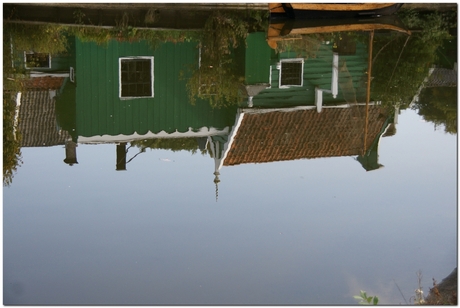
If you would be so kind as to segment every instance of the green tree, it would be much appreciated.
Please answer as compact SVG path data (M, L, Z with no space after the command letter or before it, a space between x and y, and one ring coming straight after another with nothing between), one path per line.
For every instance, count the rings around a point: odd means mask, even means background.
M413 11L403 10L400 15L402 20L407 27L411 29L421 29L414 32L409 36L400 33L396 33L391 35L376 35L374 39L372 77L373 75L372 88L372 97L386 105L400 104L401 108L407 108L424 79L428 74L429 70L437 60L436 55L436 51L442 44L444 39L450 38L449 29L452 26L451 19L438 12L434 12L427 14Z
M16 115L16 96L18 92L23 92L23 81L25 77L24 70L15 68L12 64L14 59L12 55L11 44L11 38L10 34L4 26L3 55L3 185L8 186L11 184L15 173L22 163L21 158L21 151L20 144L21 138L20 133L16 129L16 125L15 121Z
M11 39L11 43L16 51L33 51L39 53L49 53L54 55L63 53L67 51L67 38L65 35L65 31L67 27L61 25L47 24L24 24L3 22L4 32L4 38Z
M20 142L21 138L20 134L16 130L15 119L16 107L15 94L4 90L3 95L3 186L9 186L12 182L14 175L17 171L18 167L22 164Z
M201 34L200 41L201 56L200 67L192 72L191 76L187 81L187 88L189 95L190 103L195 104L197 98L205 100L209 102L211 106L219 108L226 106L235 105L240 102L245 93L241 90L241 86L244 80L244 72L239 65L241 61L238 60L238 47L245 47L245 39L250 29L261 27L264 19L262 13L257 11L250 13L249 17L241 13L216 11L209 17Z
M173 151L173 152L185 150L191 152L193 155L199 151L199 147L196 138L158 138L156 139L152 139L140 140L131 142L131 146L134 146L143 149L149 148L152 149L165 149Z
M428 88L423 90L420 95L418 102L415 103L414 108L418 110L418 114L422 116L426 121L434 123L435 126L443 125L445 132L452 134L457 134L457 87L437 87L435 88Z

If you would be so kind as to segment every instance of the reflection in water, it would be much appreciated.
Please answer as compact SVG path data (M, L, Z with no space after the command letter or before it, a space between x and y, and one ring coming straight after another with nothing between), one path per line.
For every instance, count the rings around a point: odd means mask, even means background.
M430 70L425 64L435 62L432 54L444 41L444 34L439 34L430 45L424 32L412 32L397 18L307 21L269 20L261 13L228 13L218 11L207 13L193 33L181 22L182 29L152 30L138 29L129 23L129 19L118 21L116 30L78 27L66 28L62 37L54 27L43 27L43 42L59 36L58 43L66 46L65 52L47 52L33 44L28 47L20 33L21 25L7 25L11 40L6 45L11 66L4 67L4 76L9 77L4 93L4 126L4 159L7 163L4 169L4 184L9 185L19 164L21 147L46 147L63 144L62 162L78 169L80 155L78 146L85 144L112 144L116 159L113 163L113 171L130 171L130 163L149 149L159 149L200 153L209 158L210 177L215 183L217 199L226 168L242 165L322 158L353 157L356 168L374 172L383 166L379 159L379 143L382 137L395 136L399 110L416 107L426 120L445 125L448 132L456 133L456 78L447 80L445 76L455 76L453 63L449 62L440 68ZM149 24L168 23L158 11L149 11ZM12 285L12 292L20 294L22 288ZM429 52L424 52L422 43L426 43ZM77 14L82 23L87 17Z
M328 108L337 108L335 117L348 118L355 135L361 129L362 153L344 152L336 155L365 155L376 142L377 134L370 135L368 129L376 125L382 135L396 111L410 105L390 93L402 90L396 86L390 92L387 87L401 80L400 66L405 67L404 58L395 60L395 54L414 53L405 49L411 33L395 15L371 19L312 20L295 20L280 18L271 20L265 29L258 13L215 12L206 13L207 21L202 26L201 35L181 34L182 39L165 39L161 43L159 32L150 30L153 35L140 34L133 29L125 36L107 39L102 43L93 32L88 40L88 30L73 30L58 42L65 40L66 52L53 54L25 52L14 48L16 40L19 47L25 44L12 27L13 66L26 68L32 78L23 83L26 90L19 105L21 146L48 146L67 143L68 155L76 149L74 143L131 143L148 139L193 138L197 140L208 138L208 144L220 144L207 149L210 155L222 162L216 163L216 172L224 165L227 155L234 152L233 143L241 138L240 126L252 115L259 113L260 122L269 127L273 125L281 131L267 133L263 138L272 138L276 135L290 135L294 132L283 132L274 115L268 122L261 115L270 112L277 116L280 112L293 115L283 125L294 127L307 123L337 127ZM300 154L308 144L303 137L291 136L281 152L298 152L294 156L265 158L266 161L319 157L318 154ZM333 147L319 137L314 147ZM342 135L328 138L353 146ZM377 125L372 115L374 108L384 122ZM33 55L41 55L47 59L37 63ZM245 138L258 133L255 129L244 133ZM76 163L76 158L65 158L70 165ZM312 119L312 108L316 109L318 119ZM267 141L267 149L274 150L272 144ZM324 152L324 156L335 156L330 153ZM58 126L54 130L54 116ZM125 19L127 28L131 19ZM404 41L404 46L394 44ZM296 115L303 109L303 116ZM196 141L193 150L199 148ZM268 156L261 153L252 155Z
M396 16L373 19L311 20L297 20L275 19L269 22L267 34L263 29L260 14L252 13L252 22L247 15L217 12L209 14L200 35L193 35L186 41L149 41L149 35L138 36L135 30L130 37L108 40L102 44L87 39L88 32L69 31L66 53L48 54L45 62L35 63L30 55L21 61L21 50L14 50L13 66L24 65L32 77L24 83L26 91L18 105L23 147L66 144L66 164L76 164L76 146L82 143L117 143L117 170L126 170L125 146L128 142L144 151L149 140L163 140L156 148L169 148L177 140L193 140L190 151L207 151L215 161L215 174L219 175L222 166L228 165L308 158L356 155L366 170L379 169L377 150L378 139L383 135L392 135L396 132L393 117L401 107L401 101L381 100L381 84L393 78L397 62L390 76L386 70L383 78L379 63L387 63L386 48L402 54L393 46L386 46L402 39L407 41L411 34ZM187 31L176 30L174 37L186 37ZM391 125L392 133L386 133Z
M70 45L74 47L62 62L66 61L72 65L73 77L49 76L32 78L31 90L21 103L22 117L20 128L24 136L22 145L31 147L30 138L44 145L66 144L66 164L76 164L76 144L93 143L116 143L117 162L115 170L125 170L130 161L126 156L128 142L144 151L153 140L162 140L161 148L172 148L171 144L179 140L194 140L192 150L206 150L214 160L216 182L223 166L324 157L355 156L367 171L380 168L377 152L378 141L393 122L392 112L382 107L380 103L370 100L369 38L366 32L328 33L313 34L317 43L314 54L285 47L275 52L267 42L264 31L248 33L242 49L234 41L235 52L227 48L199 48L204 42L162 43L154 49L145 41L129 42L112 41L102 46L92 42L83 42L77 36L69 37ZM235 73L227 67L239 67L244 78L234 86L224 90L225 79ZM201 79L202 85L194 83L199 93L191 105L187 77ZM210 79L204 77L203 67L220 72ZM54 127L54 114L55 101L58 130ZM242 87L247 98L237 96ZM185 68L198 67L198 74ZM215 42L210 38L205 38L206 45ZM223 33L218 33L217 39L223 40ZM30 130L31 122L38 126ZM226 95L227 90L237 95ZM217 102L226 100L219 107ZM45 136L53 139L42 141Z

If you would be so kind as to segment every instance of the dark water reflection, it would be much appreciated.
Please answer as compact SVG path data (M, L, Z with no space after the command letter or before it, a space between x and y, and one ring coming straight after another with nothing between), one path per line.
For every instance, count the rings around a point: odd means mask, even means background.
M431 278L443 279L456 265L456 132L457 120L456 37L449 34L452 20L434 13L423 15L403 11L399 16L366 20L293 21L268 19L265 11L208 11L204 23L190 27L176 21L176 29L149 30L128 22L129 18L119 19L113 29L102 28L35 26L36 33L26 24L4 23L4 36L11 39L4 50L4 88L4 304L353 304L361 289L379 297L382 304L403 303L398 287L408 299L419 286L415 272L422 270L425 293L431 285ZM47 53L39 43L51 38L56 51L62 41L66 52ZM83 24L88 16L72 10L73 17ZM159 22L162 10L152 11L151 22ZM431 31L437 22L439 32Z

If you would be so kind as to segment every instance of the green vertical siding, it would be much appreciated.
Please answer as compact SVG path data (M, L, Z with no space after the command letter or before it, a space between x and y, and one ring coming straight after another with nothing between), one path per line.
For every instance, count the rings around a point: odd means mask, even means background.
M270 60L271 56L274 51L268 46L266 39L266 34L263 32L258 32L256 33L252 33L247 36L246 46L245 69L245 80L247 85L256 84L269 83L270 69Z
M333 53L331 45L322 45L314 57L308 57L304 59L303 87L279 88L279 80L280 72L276 67L276 62L270 66L271 72L271 88L263 91L256 96L253 100L254 106L271 107L278 105L281 101L288 106L314 105L315 99L315 87L326 89L331 89L332 75L332 67ZM339 69L345 63L352 78L358 101L364 99L366 89L363 83L366 76L368 55L367 46L361 43L357 43L357 50L355 55L339 55ZM323 103L341 103L345 102L342 92L339 85L338 96L334 99L330 93L323 93ZM283 59L298 58L297 54L290 52L283 52L278 55L277 62ZM343 80L344 74L339 73L339 83Z
M156 133L163 131L170 133L175 131L184 132L188 131L190 127L198 129L204 126L210 127L223 128L232 124L234 111L219 109L213 110L207 103L199 101L193 106L189 103L186 88L186 80L179 78L182 71L187 74L189 67L198 67L198 53L197 44L193 42L181 43L164 43L154 50L144 41L132 43L112 41L106 46L99 46L94 43L84 43L77 40L76 44L77 54L77 91L76 95L77 107L77 125L78 135L86 137L100 135L131 135L135 133L142 135L150 131ZM123 100L119 98L119 57L154 56L154 97Z

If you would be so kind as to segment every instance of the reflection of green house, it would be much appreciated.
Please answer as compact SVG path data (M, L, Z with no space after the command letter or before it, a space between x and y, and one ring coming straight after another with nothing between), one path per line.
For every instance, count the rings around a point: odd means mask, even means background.
M195 106L190 104L186 87L186 74L179 78L189 67L198 67L199 53L196 43L164 43L154 50L144 41L132 43L112 41L106 46L99 46L93 43L75 41L75 82L67 84L57 103L59 125L72 135L73 143L118 143L117 153L126 153L124 146L127 142L156 138L170 138L185 137L200 140L200 148L209 147L215 162L216 184L221 167L247 163L254 163L322 157L355 156L367 171L379 168L377 149L379 139L386 131L391 120L377 104L371 102L369 108L369 122L365 125L363 116L365 112L363 78L366 72L367 52L365 46L357 44L356 53L349 55L341 55L333 51L332 46L322 45L315 58L296 58L289 52L277 54L266 44L264 33L253 33L248 36L245 57L245 82L250 108L212 109L207 102L198 100ZM122 164L116 168L124 169Z
M124 143L140 139L159 138L192 137L197 138L228 134L234 119L235 110L221 109L212 109L206 102L198 100L195 105L190 105L186 87L186 75L191 67L197 67L199 52L196 42L175 43L164 43L153 50L146 41L130 43L111 40L107 46L100 46L94 43L82 42L76 39L75 44L76 63L75 68L75 83L68 83L57 103L59 125L70 133L74 142L81 143ZM184 78L179 78L184 74Z
M23 51L25 50L12 50L13 56L13 65L18 68L22 68L29 72L32 78L45 76L62 77L66 77L73 80L73 75L75 64L75 41L72 36L67 39L68 48L66 52L58 55L54 55L47 53L42 53L31 50ZM12 42L12 48L14 44L14 39Z
M68 138L67 132L63 132L56 129L55 116L55 103L56 99L62 92L66 86L73 78L72 72L75 65L75 51L74 40L68 40L68 51L58 55L52 55L48 53L40 53L33 50L16 50L15 38L12 38L9 52L11 52L12 58L12 65L20 72L26 72L30 78L23 80L22 84L26 90L24 93L18 93L17 106L17 128L21 135L21 147L38 147L59 145L64 144L66 138Z
M262 109L250 108L241 108L238 113L236 124L228 138L228 142L221 147L223 151L216 163L216 174L220 173L221 167L252 163L262 163L331 157L356 156L358 160L366 171L376 170L383 166L378 161L378 145L381 138L391 135L392 119L380 105L369 105L350 108L336 107L326 108L319 114L315 108L302 107L286 108L266 108ZM355 115L368 113L367 120L355 116Z
M368 51L367 46L359 42L354 42L355 48L353 52L342 52L334 48L333 43L325 42L319 45L313 55L298 51L289 50L277 53L267 45L265 33L253 33L248 36L247 43L248 47L245 64L246 72L246 87L248 91L248 105L255 107L276 107L281 100L285 106L303 106L308 105L317 106L319 112L323 105L352 104L365 102L366 90Z
M55 105L56 97L62 89L66 79L62 77L53 77L47 76L38 78L31 78L25 81L24 85L27 90L23 93L17 94L17 115L18 119L17 128L21 135L21 147L44 147L64 144L69 137L67 131L60 131L56 129L55 110Z
M324 157L355 156L366 171L378 169L382 166L378 162L378 144L381 137L391 135L394 128L391 116L377 103L371 101L366 109L368 50L367 46L359 41L349 42L346 50L328 42L322 43L316 51L314 57L301 52L287 51L277 53L267 45L265 33L253 33L248 35L245 63L246 88L248 96L247 106L239 109L235 126L229 138L229 143L222 147L224 151L222 158L216 166L216 174L222 167L248 163L259 163Z
M93 137L97 135L128 135L135 134L144 135L150 132L156 134L163 132L168 134L188 132L191 128L196 131L204 126L223 128L227 126L227 114L222 110L212 110L203 102L199 102L194 106L189 104L185 85L187 81L179 79L181 72L186 71L189 66L197 65L198 53L195 42L185 43L165 43L153 51L145 41L136 43L121 43L112 40L107 47L100 47L93 43L85 43L77 42L77 126L79 136L86 137Z

